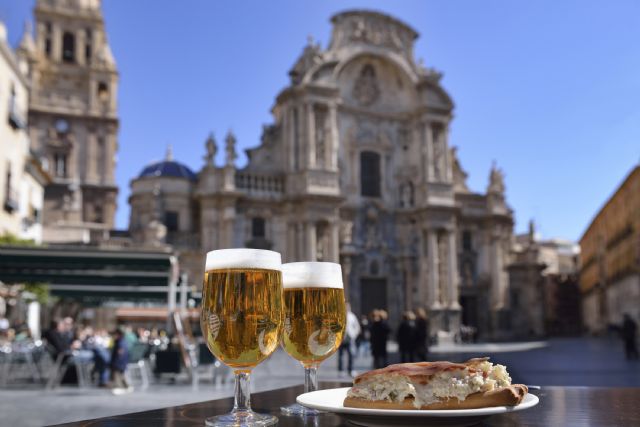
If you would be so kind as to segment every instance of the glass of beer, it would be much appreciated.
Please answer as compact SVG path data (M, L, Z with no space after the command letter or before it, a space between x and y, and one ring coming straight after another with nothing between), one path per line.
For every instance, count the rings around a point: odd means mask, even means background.
M267 426L277 423L277 417L253 412L250 405L250 374L252 369L271 355L277 348L281 334L283 322L282 295L281 254L272 251L252 249L224 249L211 251L207 254L203 290L201 317L201 327L209 350L222 362L234 370L235 378L235 396L233 410L228 414L206 419L206 426Z
M340 264L327 262L299 262L282 264L284 295L284 325L281 344L287 353L302 364L305 372L304 393L317 390L317 369L319 364L335 352L341 344L346 326L346 309L341 268ZM295 404L281 408L282 412L288 415L317 415L319 411Z

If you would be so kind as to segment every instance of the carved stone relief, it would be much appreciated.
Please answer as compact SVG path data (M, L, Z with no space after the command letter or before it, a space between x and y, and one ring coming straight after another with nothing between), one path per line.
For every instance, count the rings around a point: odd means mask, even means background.
M352 95L357 102L362 106L369 106L375 103L378 99L380 95L380 89L378 84L374 67L370 64L365 64L362 68L358 77L355 82Z

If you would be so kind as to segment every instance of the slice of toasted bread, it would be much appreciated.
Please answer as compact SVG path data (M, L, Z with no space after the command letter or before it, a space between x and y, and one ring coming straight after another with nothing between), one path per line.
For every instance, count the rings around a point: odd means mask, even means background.
M345 398L343 406L348 407L373 409L432 410L467 409L472 409L501 406L514 406L519 404L528 392L527 386L520 384L516 384L486 392L482 392L470 394L464 401L460 401L456 398L450 398L442 401L429 404L416 408L413 403L414 398L407 398L402 402L394 402L386 400L374 401L350 397Z

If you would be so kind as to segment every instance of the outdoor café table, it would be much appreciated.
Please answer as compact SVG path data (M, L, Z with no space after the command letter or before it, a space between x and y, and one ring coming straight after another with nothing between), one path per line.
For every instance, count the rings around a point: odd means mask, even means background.
M559 427L606 426L610 427L625 426L640 426L640 388L560 387L549 386L533 392L540 398L540 403L535 407L517 412L491 416L478 425L483 427L530 426ZM205 417L228 412L232 405L232 398L222 399L96 419L61 425L79 427L107 427L153 426L174 427L203 426ZM251 397L253 409L259 412L269 412L279 417L279 426L285 427L294 426L335 426L354 427L349 422L335 414L327 413L320 415L316 424L297 417L280 415L280 407L293 402L303 389L301 385L253 394ZM343 387L349 384L324 382L319 385L321 389ZM425 426L434 425L424 422Z

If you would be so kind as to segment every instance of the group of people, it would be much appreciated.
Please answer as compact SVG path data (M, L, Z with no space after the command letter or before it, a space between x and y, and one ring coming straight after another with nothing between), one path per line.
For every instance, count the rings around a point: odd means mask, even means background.
M61 356L63 362L80 363L93 362L93 372L97 377L98 386L111 388L115 394L121 394L132 390L125 378L125 373L129 359L129 347L138 340L137 335L128 327L122 326L109 333L104 329L94 329L88 326L78 328L74 327L74 321L70 316L53 322L50 328L43 335L47 342L48 349L53 359L58 361Z
M388 355L387 344L392 333L391 329L388 323L388 313L382 309L375 309L367 316L363 315L359 320L348 306L347 313L346 331L341 345L338 352L338 370L342 373L344 368L343 359L345 353L347 357L347 373L354 376L353 365L354 355L363 355L370 351L372 357L374 369L382 368L388 365ZM429 341L429 328L426 310L420 308L413 311L406 311L403 315L403 319L396 332L395 336L398 346L401 362L427 361Z

